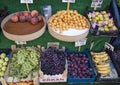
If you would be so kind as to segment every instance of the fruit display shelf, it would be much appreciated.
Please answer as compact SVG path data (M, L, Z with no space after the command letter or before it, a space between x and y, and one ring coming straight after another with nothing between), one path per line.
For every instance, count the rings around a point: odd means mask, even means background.
M11 14L4 18L3 22L2 20L1 26L3 33L5 36L6 37L11 40L16 41L28 41L33 40L41 36L42 36L45 31L46 25L44 17L42 17L43 19L44 24L42 28L35 32L30 34L16 34L10 33L4 30L4 27L7 21L11 19L11 17L12 17L17 13L12 13L14 14ZM25 27L23 28L28 28L26 27L24 26ZM23 26L24 24L24 23L23 21ZM21 21L21 23L22 23L22 22ZM33 26L34 26L34 25L33 24ZM17 28L16 27L16 29L17 29Z
M113 18L110 12L111 11L105 11L99 10L91 11L87 10L87 12L86 10L87 16L91 24L91 29L90 29L93 36L105 36L116 37L118 34L118 28L116 26L115 20Z
M110 57L109 58L109 54L105 51L99 51L95 52L91 51L90 54L90 55L92 59L93 64L94 62L94 67L97 73L96 83L97 82L119 82L120 81L119 78L118 74Z
M68 51L66 51L67 55L68 69L68 78L67 81L68 79L67 83L69 84L73 84L88 83L94 83L96 78L96 73L94 69L93 65L87 50L83 52L76 52L72 51L74 52Z

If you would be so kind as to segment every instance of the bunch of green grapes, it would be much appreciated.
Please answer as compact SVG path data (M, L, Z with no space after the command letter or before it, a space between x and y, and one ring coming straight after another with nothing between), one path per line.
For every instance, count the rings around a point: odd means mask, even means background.
M1 53L0 56L0 77L3 77L8 63L9 58L7 57L5 53Z
M20 79L25 78L30 74L31 74L35 71L37 70L38 72L39 68L39 62L38 64L40 56L40 52L34 49L30 48L23 48L25 49L20 49L16 52L14 52L11 58L10 69L9 70L9 74L11 77L15 77L20 78Z

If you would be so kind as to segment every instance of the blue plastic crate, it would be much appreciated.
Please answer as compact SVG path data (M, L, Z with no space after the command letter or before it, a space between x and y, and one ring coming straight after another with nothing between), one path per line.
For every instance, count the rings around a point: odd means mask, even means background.
M90 58L88 50L87 50L83 52L67 52L69 51L65 52L68 54L71 53L75 53L75 54L79 53L87 55L85 56L88 57L89 61L89 68L90 66L93 70L93 74L91 78L73 78L69 73L67 77L68 77L67 79L67 83L70 84L74 84L87 83L94 83L95 80L97 75L94 69L94 68L91 58Z
M117 7L116 0L111 0L110 7L109 7L113 17L115 21L117 27L120 28L120 17L119 12Z

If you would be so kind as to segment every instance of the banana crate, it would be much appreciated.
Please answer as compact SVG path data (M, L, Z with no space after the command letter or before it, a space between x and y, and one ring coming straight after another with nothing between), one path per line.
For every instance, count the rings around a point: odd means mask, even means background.
M96 83L97 82L118 82L119 80L119 78L116 70L113 64L109 55L106 51L96 51L96 52L94 51L90 51L90 55L93 63L94 63L94 67L97 73Z
M96 78L96 72L95 72L93 64L90 58L88 50L83 51L85 52L80 52L76 51L78 52L73 51L75 52L71 51L66 51L67 55L67 60L68 64L67 62L68 66L68 76L67 80L68 82L66 83L70 84L74 84L87 83L94 83Z

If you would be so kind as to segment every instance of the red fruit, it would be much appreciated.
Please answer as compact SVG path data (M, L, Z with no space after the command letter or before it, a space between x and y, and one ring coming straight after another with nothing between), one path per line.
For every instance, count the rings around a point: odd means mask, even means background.
M23 12L17 12L16 14L18 17L23 15Z
M30 15L26 16L26 21L30 22L32 17L33 16Z
M31 14L30 13L29 11L28 11L24 11L23 14L25 17Z
M26 17L22 15L23 16L19 16L19 21L21 22L25 22L26 21Z
M37 24L38 22L38 18L34 17L32 18L31 19L31 23L33 24Z
M38 11L37 10L33 10L31 13L31 16L34 17L39 15Z
M41 17L39 14L38 19L40 22L43 21L42 15Z
M15 15L11 17L11 21L14 22L18 22L18 17Z

